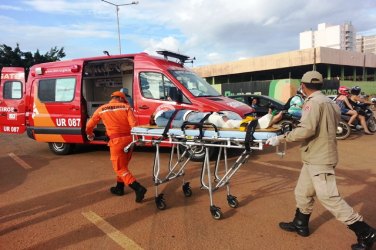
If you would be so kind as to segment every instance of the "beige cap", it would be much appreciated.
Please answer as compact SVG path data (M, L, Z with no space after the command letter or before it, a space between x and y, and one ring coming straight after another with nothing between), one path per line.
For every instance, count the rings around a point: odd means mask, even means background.
M319 72L315 71L307 71L303 76L301 80L302 83L308 83L319 84L323 84L323 78L321 74Z

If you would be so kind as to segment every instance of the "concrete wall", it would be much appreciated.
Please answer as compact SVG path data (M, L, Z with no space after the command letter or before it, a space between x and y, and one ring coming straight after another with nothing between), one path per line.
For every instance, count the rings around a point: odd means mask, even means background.
M261 71L301 66L305 65L322 64L329 64L349 66L376 68L376 54L364 54L359 52L355 52L335 49L320 47L318 48L313 48L288 52L277 54L258 57L225 63L197 67L193 69L196 72L202 77L209 77L227 75L249 72Z

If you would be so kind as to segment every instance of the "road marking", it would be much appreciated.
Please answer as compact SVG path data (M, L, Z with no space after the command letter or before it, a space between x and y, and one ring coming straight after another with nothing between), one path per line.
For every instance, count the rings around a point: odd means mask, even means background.
M142 248L134 242L134 241L127 237L110 224L103 219L98 215L95 213L91 211L87 212L82 212L82 215L90 221L108 236L124 249L138 249L142 250Z
M27 170L28 169L32 169L32 167L24 161L18 157L18 156L13 153L8 153L8 155L22 167Z
M300 169L293 168L277 164L267 163L268 162L257 161L253 160L252 162L262 165L274 167L282 169L291 171L300 172ZM336 179L343 180L347 179L346 178L338 176L339 175L336 175Z

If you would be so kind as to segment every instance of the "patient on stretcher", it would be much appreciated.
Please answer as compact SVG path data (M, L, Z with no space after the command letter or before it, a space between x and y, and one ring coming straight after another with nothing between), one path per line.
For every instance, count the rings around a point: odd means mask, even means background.
M170 127L179 128L182 126L184 122L199 123L210 123L214 125L219 128L228 128L239 129L241 125L250 121L250 118L243 119L241 116L234 112L229 111L217 112L202 112L191 110L180 110L175 113L175 110L159 110L152 117L151 121L151 125L156 125L160 127L166 127L173 114L174 116ZM280 120L279 116L274 116L270 113L259 118L257 128L267 128L271 126Z

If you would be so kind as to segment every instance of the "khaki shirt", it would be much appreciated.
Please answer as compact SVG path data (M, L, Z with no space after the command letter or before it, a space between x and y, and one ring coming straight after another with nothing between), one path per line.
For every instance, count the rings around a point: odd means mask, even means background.
M302 115L299 126L287 134L285 139L287 142L300 141L302 142L300 149L301 151L302 161L307 164L318 165L331 165L335 166L337 164L338 158L336 135L337 126L340 118L340 110L338 106L335 102L328 98L320 91L316 91L307 97L303 105Z

